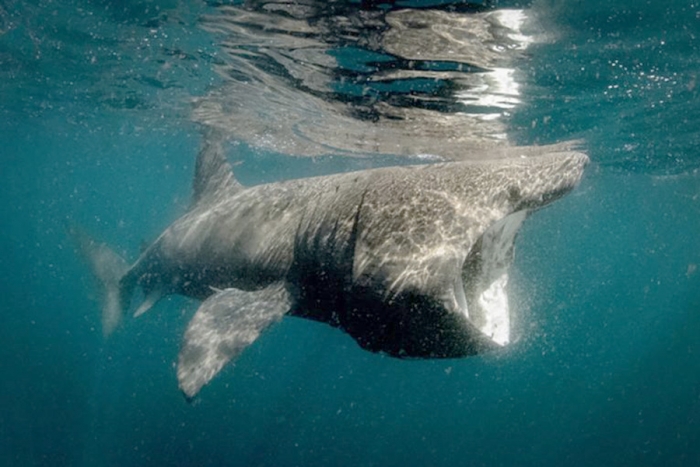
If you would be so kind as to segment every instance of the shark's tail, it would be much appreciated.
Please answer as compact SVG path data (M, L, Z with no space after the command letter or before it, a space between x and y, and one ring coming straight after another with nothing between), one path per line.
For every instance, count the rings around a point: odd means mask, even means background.
M108 337L121 322L125 310L129 304L131 292L131 287L125 286L122 280L130 268L124 259L103 243L97 242L80 228L76 226L70 226L68 230L70 235L75 241L80 252L84 256L99 284L101 294L102 322L103 336Z

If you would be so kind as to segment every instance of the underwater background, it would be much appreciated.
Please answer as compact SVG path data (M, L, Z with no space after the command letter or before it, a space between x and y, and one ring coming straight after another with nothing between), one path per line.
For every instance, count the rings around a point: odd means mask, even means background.
M0 449L0 465L15 466L401 466L700 465L700 35L700 2L693 1L427 2L243 2L61 0L0 1ZM579 140L593 161L575 192L529 218L518 236L510 286L520 338L500 353L455 360L400 360L364 351L348 336L323 324L288 317L271 329L188 404L178 389L174 367L182 333L197 303L177 296L165 299L143 318L129 318L107 341L102 336L96 285L65 231L78 223L131 260L187 207L202 124L230 131L229 156L242 183L249 184L380 166L442 159L420 135L401 148L395 144L412 133L396 123L414 118L437 123L436 114L469 122L439 127L447 160L474 141L495 147ZM421 41L430 26L515 9L524 20L519 34L504 32L484 50L463 50L455 62ZM484 77L489 70L506 70L511 83L502 91ZM359 136L374 131L375 152ZM340 126L356 137L332 139ZM437 55L415 64L421 50ZM510 54L490 57L486 49ZM404 9L420 15L405 19Z

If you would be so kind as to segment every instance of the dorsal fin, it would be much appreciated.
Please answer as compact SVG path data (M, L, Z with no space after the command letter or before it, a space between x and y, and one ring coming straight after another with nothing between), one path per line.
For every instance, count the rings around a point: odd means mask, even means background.
M203 145L197 157L193 187L193 204L197 204L206 200L212 200L218 198L222 195L230 195L239 191L244 187L234 178L232 168L225 155L224 146L225 137L221 132L214 129L209 129L203 133Z

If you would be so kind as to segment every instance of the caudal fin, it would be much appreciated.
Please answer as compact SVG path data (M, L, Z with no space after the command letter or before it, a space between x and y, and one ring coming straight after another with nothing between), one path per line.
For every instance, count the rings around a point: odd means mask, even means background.
M96 241L78 227L72 226L68 228L70 236L76 241L78 249L86 259L93 274L97 279L100 287L103 336L108 337L121 322L125 308L128 306L130 293L122 285L122 279L129 269L127 262L111 249L104 244Z

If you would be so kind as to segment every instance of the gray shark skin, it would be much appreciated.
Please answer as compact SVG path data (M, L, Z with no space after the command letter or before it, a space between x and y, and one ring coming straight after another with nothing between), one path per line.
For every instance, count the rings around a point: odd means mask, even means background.
M500 347L510 342L510 312L506 288L516 232L528 214L565 195L577 185L589 158L581 152L542 147L539 155L481 162L452 162L427 165L384 168L246 187L237 183L220 143L208 142L199 154L194 183L194 201L188 212L171 224L131 267L104 246L85 238L78 238L104 288L103 316L106 335L115 328L137 286L143 290L145 299L134 314L141 315L167 294L183 294L203 301L187 327L178 360L179 387L190 399L226 365L252 343L266 328L286 315L323 322L347 332L362 348L399 357L430 358L464 357Z

